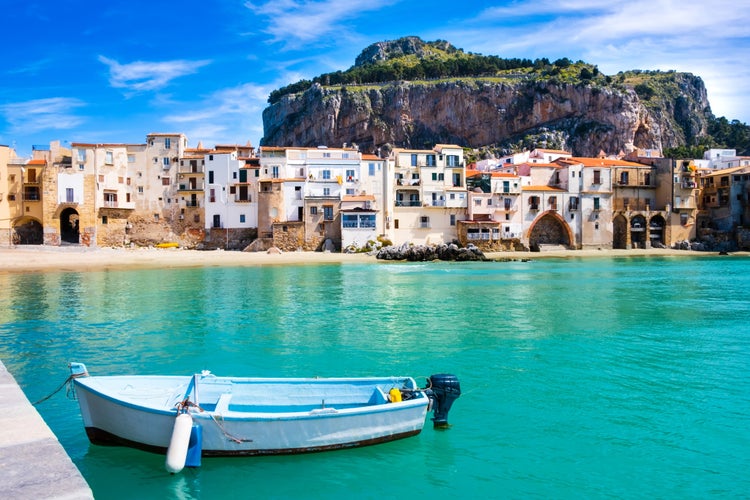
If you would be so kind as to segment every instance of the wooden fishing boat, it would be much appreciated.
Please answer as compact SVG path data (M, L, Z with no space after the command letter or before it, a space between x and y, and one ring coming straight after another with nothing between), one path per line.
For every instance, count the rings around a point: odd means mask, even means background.
M167 454L167 469L181 469L180 461L191 465L189 456L216 456L294 454L369 445L412 436L421 432L431 402L436 427L447 427L447 415L453 402L461 393L456 376L444 374L430 376L428 388L420 389L412 377L332 378L245 378L216 376L207 371L191 376L155 376L147 375L89 376L83 363L71 363L70 367L87 435L92 443L124 445ZM177 465L169 467L170 453L177 454ZM175 445L180 451L171 452Z

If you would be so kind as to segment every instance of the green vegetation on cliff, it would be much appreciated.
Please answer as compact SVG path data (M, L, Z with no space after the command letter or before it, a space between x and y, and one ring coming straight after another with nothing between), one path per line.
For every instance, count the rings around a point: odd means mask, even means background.
M347 70L323 74L310 80L302 80L273 91L269 94L268 102L273 105L286 95L303 92L316 83L326 87L357 85L386 84L399 81L439 80L471 77L476 78L514 78L565 83L575 83L597 81L608 84L611 79L601 74L597 67L580 61L574 62L564 57L553 62L545 58L535 60L512 58L508 59L465 52L452 46L447 42L439 40L435 42L418 42L417 53L399 53L395 55L388 55L382 60L359 62Z

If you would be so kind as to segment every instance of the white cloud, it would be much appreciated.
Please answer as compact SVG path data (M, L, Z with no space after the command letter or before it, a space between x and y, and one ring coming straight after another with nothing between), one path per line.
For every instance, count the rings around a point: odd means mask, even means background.
M0 106L0 111L4 116L10 127L12 133L31 134L46 130L68 130L78 126L85 120L73 113L75 109L85 106L84 102L78 99L62 97L54 97L14 103L10 103Z
M235 142L243 145L249 138L256 146L263 133L261 114L267 103L267 98L271 90L277 87L273 84L261 85L248 83L239 86L223 89L210 94L197 103L175 103L175 108L181 110L164 119L165 123L176 124L185 131L192 143L202 141L205 146L218 143Z
M379 10L395 3L399 0L331 0L319 1L297 0L271 0L264 2L246 2L245 6L258 16L267 18L267 26L263 31L273 37L271 42L284 42L288 48L298 48L308 44L331 39L339 40L349 36L350 30L347 26L347 21L361 16L365 12Z
M155 90L163 88L176 78L195 73L203 66L210 64L210 60L200 60L196 61L180 60L153 62L140 61L124 64L100 55L98 60L108 66L110 74L109 79L111 85L116 88L124 88L135 92Z

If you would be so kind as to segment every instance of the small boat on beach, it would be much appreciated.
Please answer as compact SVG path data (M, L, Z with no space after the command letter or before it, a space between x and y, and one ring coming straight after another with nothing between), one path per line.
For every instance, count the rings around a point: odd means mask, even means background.
M448 427L447 416L453 402L460 394L459 379L446 373L428 377L428 387L420 389L412 377L331 378L249 378L216 376L207 371L190 376L121 375L117 376L89 376L83 363L71 363L70 368L87 436L92 443L123 445L160 453L167 453L167 469L174 473L202 457L308 453L375 444L413 436L421 432L429 409L433 410L435 428ZM176 463L170 464L170 455L177 456Z

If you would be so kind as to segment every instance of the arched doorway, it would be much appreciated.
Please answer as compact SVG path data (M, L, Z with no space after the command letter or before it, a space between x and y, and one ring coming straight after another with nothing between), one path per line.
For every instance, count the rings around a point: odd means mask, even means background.
M666 223L664 218L660 215L654 215L649 222L650 241L652 247L659 248L666 245L665 234Z
M613 249L627 249L627 231L628 223L626 217L620 214L614 218L613 223Z
M569 228L556 212L551 212L543 215L534 223L529 233L529 247L534 251L538 251L541 245L563 245L569 248L572 240Z
M631 240L632 248L646 248L646 220L644 216L640 215L636 215L631 220L630 228L631 234Z
M41 223L35 219L28 217L23 217L16 222L13 227L13 243L21 245L39 245L43 244L43 228Z
M78 244L80 243L79 225L79 214L74 208L65 208L60 215L60 231L61 241L65 243Z

